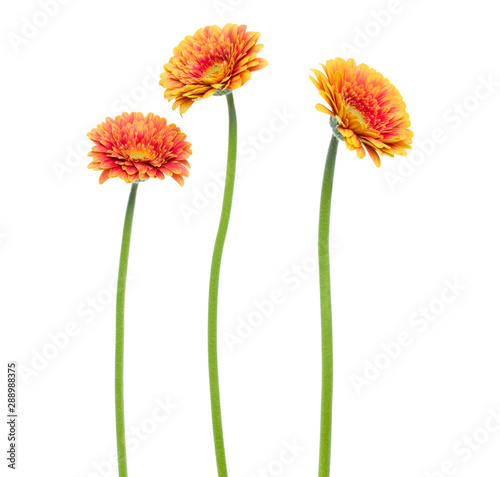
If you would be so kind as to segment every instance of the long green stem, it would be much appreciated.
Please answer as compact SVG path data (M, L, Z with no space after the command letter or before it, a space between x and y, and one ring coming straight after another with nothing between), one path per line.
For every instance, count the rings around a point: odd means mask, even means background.
M127 477L126 443L125 432L124 402L123 391L123 372L124 350L124 319L125 297L127 271L134 211L138 185L137 183L133 183L131 187L125 218L122 241L120 258L117 291L116 314L116 335L115 358L115 401L116 423L117 450L118 458L119 477Z
M332 328L331 288L330 277L329 238L330 226L331 202L334 172L338 144L338 140L332 135L325 166L321 195L318 244L321 315L322 349L322 382L321 405L320 438L319 477L329 477L330 471L333 391L333 351Z
M217 349L217 312L219 279L222 254L230 217L232 202L236 169L237 139L237 122L233 96L230 92L226 97L228 106L229 118L229 133L227 167L223 203L219 226L214 248L211 268L209 292L208 319L208 351L211 406L214 442L218 473L218 477L228 477L224 444L220 398Z

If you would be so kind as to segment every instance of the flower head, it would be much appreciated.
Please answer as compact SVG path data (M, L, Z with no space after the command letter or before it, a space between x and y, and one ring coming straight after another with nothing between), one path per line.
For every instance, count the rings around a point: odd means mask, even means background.
M170 176L183 187L184 177L188 177L190 166L187 159L192 152L190 143L186 141L186 135L174 124L167 125L167 120L150 112L146 117L141 113L123 113L114 119L108 118L86 135L95 143L88 155L93 159L87 168L102 172L99 179L100 185L110 178L119 177L128 183L151 178L158 178L163 180L165 175Z
M166 89L164 95L169 101L174 99L173 109L179 107L181 115L187 111L194 101L209 97L218 91L222 93L228 93L246 83L251 77L251 72L259 70L267 66L268 62L261 58L257 58L258 52L263 48L263 44L256 44L261 34L257 32L247 32L245 25L226 24L222 29L217 26L209 26L200 29L192 36L187 36L173 51L174 55L164 67L164 71L161 75L160 85Z
M358 157L363 158L366 150L377 167L381 166L379 154L393 157L395 154L406 155L406 150L411 148L413 133L408 129L411 123L401 94L390 82L379 73L365 64L356 65L353 59L346 60L339 58L326 61L326 66L322 65L324 72L313 70L316 78L310 77L329 107L316 104L316 109L331 115L331 122L334 133L344 140L348 149L356 150Z

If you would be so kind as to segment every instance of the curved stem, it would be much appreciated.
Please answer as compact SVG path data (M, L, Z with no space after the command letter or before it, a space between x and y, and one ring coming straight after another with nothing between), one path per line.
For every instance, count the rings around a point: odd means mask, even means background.
M220 399L218 371L217 342L217 312L219 279L222 254L230 217L236 168L237 138L237 124L233 93L226 95L229 115L229 133L227 167L221 216L213 253L210 278L208 314L208 351L211 406L214 442L218 473L219 477L227 477L227 468L224 445Z
M332 322L329 245L331 202L334 172L338 144L338 140L332 135L325 166L321 196L319 224L318 249L320 290L322 346L322 382L321 405L320 438L319 477L329 477L330 471L331 445L332 415L333 383L333 355Z
M123 371L124 349L124 314L126 282L131 235L138 184L134 182L131 187L125 218L122 241L120 258L117 291L116 314L116 335L115 358L115 401L116 423L117 450L118 458L119 477L127 477L126 443L125 432L124 402L123 391Z

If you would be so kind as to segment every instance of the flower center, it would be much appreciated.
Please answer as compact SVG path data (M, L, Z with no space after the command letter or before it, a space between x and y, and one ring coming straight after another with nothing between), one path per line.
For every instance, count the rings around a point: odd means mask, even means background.
M138 151L129 155L130 158L132 159L141 160L146 159L150 159L150 158L147 153L143 152L138 152Z
M204 78L208 78L209 77L215 73L221 71L223 67L223 65L221 64L217 64L212 67L205 72Z
M359 121L363 124L366 122L361 112L359 111L355 108L351 106L349 106L348 109L348 111L355 115Z

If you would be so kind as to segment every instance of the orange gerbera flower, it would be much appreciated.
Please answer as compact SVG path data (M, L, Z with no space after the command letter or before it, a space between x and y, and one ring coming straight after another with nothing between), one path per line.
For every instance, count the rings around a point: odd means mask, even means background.
M218 91L218 94L226 94L243 85L251 78L251 72L264 68L268 63L265 59L257 58L258 52L263 48L262 44L256 44L261 34L257 32L247 32L245 25L226 24L222 29L217 26L209 26L200 29L192 36L187 36L173 51L174 55L164 67L164 71L161 75L160 85L166 89L164 95L169 101L174 99L173 109L179 107L181 115L187 111L194 101L210 97Z
M356 65L353 59L346 60L338 58L326 61L326 66L321 64L325 73L312 69L317 79L311 79L330 108L317 104L316 109L331 116L330 120L335 136L344 141L348 149L356 151L359 158L364 158L366 149L377 167L381 167L379 154L393 157L395 154L406 155L406 150L411 148L413 133L408 129L411 123L401 94L390 82L379 73L365 64Z
M163 180L165 175L170 176L183 187L184 177L188 177L190 166L187 159L192 152L190 143L185 141L186 137L175 124L167 124L167 120L150 112L147 116L140 113L124 113L113 119L109 118L86 135L95 143L89 155L93 160L87 167L97 171L102 170L99 180L100 185L110 178L118 177L129 183L139 180L145 180L151 178L158 178Z

